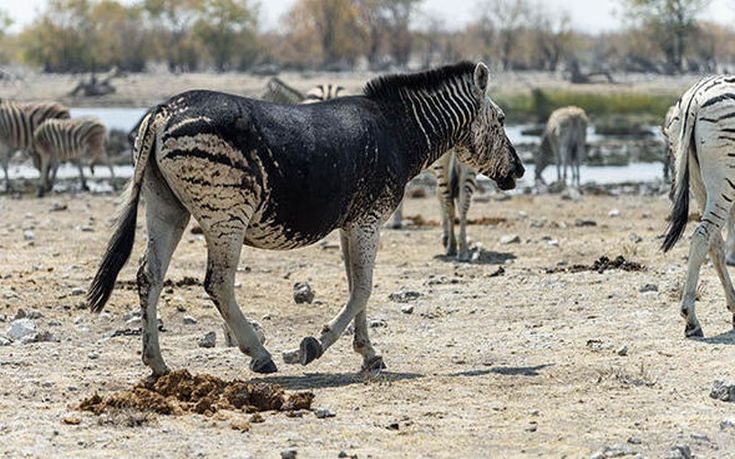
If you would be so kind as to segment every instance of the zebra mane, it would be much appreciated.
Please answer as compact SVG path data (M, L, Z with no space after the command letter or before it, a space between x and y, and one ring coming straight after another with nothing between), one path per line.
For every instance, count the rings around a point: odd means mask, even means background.
M364 88L365 97L375 100L383 100L398 99L402 91L414 91L419 90L431 92L445 86L448 82L459 79L472 78L475 67L474 63L466 61L460 63L422 72L409 74L400 74L381 76L369 81Z

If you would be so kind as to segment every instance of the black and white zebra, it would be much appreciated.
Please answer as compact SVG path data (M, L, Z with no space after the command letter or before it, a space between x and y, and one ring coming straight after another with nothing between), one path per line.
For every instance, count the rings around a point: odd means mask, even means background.
M535 181L543 184L542 173L553 159L556 165L558 182L566 184L567 176L567 168L571 169L571 180L572 186L580 187L580 165L586 158L586 134L589 121L584 109L573 106L568 106L556 110L550 115L541 140L541 145L535 160Z
M687 337L699 337L704 335L695 313L696 290L701 266L709 254L725 292L727 307L733 315L733 323L735 327L735 292L726 266L725 245L720 231L727 224L732 228L735 193L735 76L713 76L701 80L684 93L667 116L663 131L669 149L675 160L673 188L673 205L670 225L662 246L665 252L670 250L684 233L689 217L689 201L690 187L703 215L690 241L687 275L681 302L681 313L686 322L685 333Z
M104 148L108 129L99 120L90 118L75 118L73 119L53 119L47 120L40 124L34 133L34 142L40 161L40 176L37 194L40 198L53 187L55 177L49 179L50 171L56 170L61 162L68 161L75 161L79 167L80 177L83 189L88 190L82 167L83 159L90 159L90 168L94 174L94 165L104 161L109 168L112 180L114 181L114 171Z
M69 109L65 106L56 102L40 103L24 103L8 100L0 100L0 160L3 168L7 191L12 190L8 169L10 157L14 152L19 150L28 153L38 168L38 160L33 143L35 129L44 121L48 119L66 119L70 117Z
M311 245L339 228L350 293L345 307L322 329L318 339L306 336L297 349L284 353L285 362L305 365L320 357L354 320L353 349L362 356L364 369L384 368L383 360L371 344L368 333L366 306L372 289L372 275L381 226L401 200L406 183L450 148L456 148L459 159L479 169L505 189L513 188L525 171L505 132L497 105L486 95L489 73L486 65L466 62L421 73L381 77L368 82L363 95L344 97L316 104L284 105L208 91L184 92L150 111L136 140L134 174L125 198L123 212L87 295L92 311L100 311L112 293L117 275L128 259L133 246L138 202L142 191L146 204L148 245L137 275L143 322L143 360L157 376L168 371L160 352L156 322L156 307L169 261L192 215L199 222L207 242L208 258L204 287L233 332L242 351L252 357L250 368L257 373L277 372L276 365L236 303L234 283L242 245L266 249L286 250Z
M306 96L298 90L290 86L278 78L275 77L270 79L266 85L266 88L261 97L261 99L277 103L290 104L298 104L306 100Z
M345 88L339 85L329 83L327 84L321 84L314 87L307 92L303 101L303 103L311 103L329 100L347 95Z

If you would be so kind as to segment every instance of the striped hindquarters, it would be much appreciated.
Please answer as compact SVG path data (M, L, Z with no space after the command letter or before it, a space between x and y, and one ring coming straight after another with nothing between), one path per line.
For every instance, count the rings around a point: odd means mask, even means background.
M106 127L97 120L87 119L54 119L43 122L35 132L35 141L39 148L48 154L53 155L60 161L64 161L79 158L86 153L93 154L95 159L101 154L106 134Z
M66 119L70 117L68 108L61 104L55 103L21 103L10 101L2 101L0 105L0 142L5 144L13 150L31 150L33 146L33 135L37 127L47 119Z
M323 84L316 86L307 92L304 103L312 103L334 99L345 95L345 88L339 85L327 84Z

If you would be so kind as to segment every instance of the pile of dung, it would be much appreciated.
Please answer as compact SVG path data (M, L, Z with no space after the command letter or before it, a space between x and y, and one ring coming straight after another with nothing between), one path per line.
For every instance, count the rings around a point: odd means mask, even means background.
M548 268L544 271L548 274L555 273L575 273L589 271L595 271L599 273L603 273L608 270L618 269L619 270L636 272L645 270L645 266L639 263L625 259L622 255L621 255L612 260L606 256L602 256L596 260L593 264L589 265L576 264L571 266L567 266Z
M301 392L287 395L279 385L271 383L249 383L238 380L228 382L208 374L198 374L193 376L185 369L173 371L154 380L143 380L129 390L112 393L103 397L97 394L83 400L78 406L77 410L93 412L98 415L107 411L130 409L167 415L179 415L189 413L211 415L220 410L243 411L249 413L264 411L289 411L310 409L315 394L309 392Z

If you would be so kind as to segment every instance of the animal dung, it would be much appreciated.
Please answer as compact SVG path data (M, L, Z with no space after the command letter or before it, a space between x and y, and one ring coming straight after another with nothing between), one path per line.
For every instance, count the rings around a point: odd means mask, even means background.
M311 304L314 300L315 294L313 290L310 285L306 282L296 282L293 287L293 295L294 301L298 304L307 303Z
M154 380L142 380L131 389L112 393L103 397L96 393L82 401L76 408L81 411L88 411L98 415L110 411L124 409L132 409L166 415L181 415L189 413L211 415L221 410L241 411L245 412L310 410L314 397L313 392L301 392L286 394L282 387L276 384L263 382L251 383L238 380L226 381L208 374L199 374L193 375L186 369L173 371ZM245 430L243 425L237 425L237 430Z

